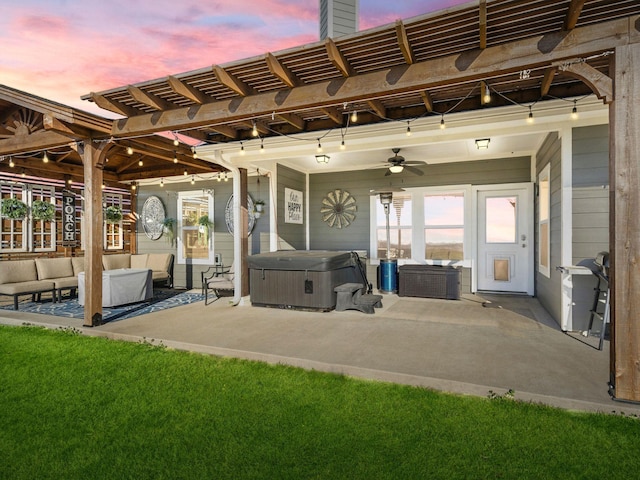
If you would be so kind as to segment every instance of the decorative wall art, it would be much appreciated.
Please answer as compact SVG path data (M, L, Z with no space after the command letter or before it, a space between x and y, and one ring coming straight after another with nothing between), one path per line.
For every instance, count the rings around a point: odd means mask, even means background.
M287 188L284 189L285 194L284 203L284 219L285 223L303 224L303 192Z
M165 219L165 209L159 197L155 196L150 196L143 205L141 216L143 231L148 238L152 240L156 240L160 238L163 232L163 223Z
M343 228L349 226L356 217L355 211L357 210L355 198L347 191L339 189L335 189L327 194L322 201L322 206L320 210L322 216L322 220L326 222L329 227Z
M233 207L233 201L234 195L232 194L229 198L226 205L225 210L225 220L227 228L229 233L233 234L234 230ZM255 215L255 208L254 203L251 197L247 194L248 225L248 234L250 235L255 225L256 218Z

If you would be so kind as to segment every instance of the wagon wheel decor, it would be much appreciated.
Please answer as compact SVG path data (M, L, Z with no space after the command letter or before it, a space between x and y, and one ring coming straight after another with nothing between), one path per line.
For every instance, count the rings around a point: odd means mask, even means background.
M322 220L327 223L329 227L343 228L348 226L352 223L356 216L355 212L357 210L355 198L349 192L339 189L335 189L327 194L322 201L322 206L320 211L322 215Z

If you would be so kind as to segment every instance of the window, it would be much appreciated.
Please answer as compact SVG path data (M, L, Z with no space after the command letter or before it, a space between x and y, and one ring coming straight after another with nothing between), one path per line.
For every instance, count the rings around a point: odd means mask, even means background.
M200 191L179 192L178 203L178 263L209 264L214 264L213 233L213 224L212 224L214 208L212 193Z
M411 194L401 193L393 193L392 203L388 205L389 212L389 258L407 259L412 257L412 252L411 248L412 242L412 198ZM387 258L387 244L386 215L385 208L380 201L376 201L376 236L377 258Z
M123 239L123 222L121 217L119 221L107 221L105 214L104 239L104 248L107 250L119 250L124 248ZM108 193L103 195L103 207L105 211L110 207L117 207L122 213L122 195Z
M1 224L0 231L0 251L15 252L20 252L27 251L29 243L27 242L28 234L28 220L26 218L10 218L3 216L0 220ZM0 186L0 199L3 201L13 199L19 200L26 204L27 200L27 193L25 185L10 183L2 183Z
M550 193L550 166L548 163L539 175L538 180L539 193L538 198L538 268L539 272L548 277L550 276Z
M450 260L464 260L464 193L443 193L441 194L424 194L424 215L425 259Z
M55 197L55 193L54 188L41 186L30 186L30 198L32 210L39 202L53 205L54 219L39 219L33 218L37 215L32 214L32 243L34 252L51 251L55 251L56 247Z

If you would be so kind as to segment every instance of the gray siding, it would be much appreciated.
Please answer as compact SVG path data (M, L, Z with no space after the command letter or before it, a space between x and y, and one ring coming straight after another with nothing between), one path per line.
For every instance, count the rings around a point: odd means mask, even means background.
M309 221L304 214L303 224L284 223L285 195L285 187L303 192L303 198L306 198L306 175L293 169L278 164L277 173L277 193L278 233L279 237L292 247L298 250L306 248L305 224Z
M320 38L321 40L327 37L338 37L356 32L358 23L357 14L357 0L320 0Z
M556 271L555 266L560 265L561 247L561 215L562 211L561 198L561 141L556 131L548 135L537 153L536 176L550 163L550 192L551 196L550 215L550 278L538 272L538 266L537 253L535 262L536 274L536 295L541 303L559 324L561 319L562 281L560 272ZM536 197L536 220L535 225L536 251L539 251L538 238L538 200Z
M229 265L233 260L233 237L228 231L225 220L225 208L233 189L231 179L227 182L219 182L215 181L199 182L192 186L190 182L174 183L165 183L165 187L161 188L156 185L148 187L139 187L137 195L137 211L140 215L145 201L150 195L156 195L162 200L167 217L177 218L178 214L177 209L178 192L211 189L214 194L214 216L213 239L215 253L221 254L223 263ZM178 265L176 247L170 247L164 235L157 240L153 241L146 236L138 222L137 231L138 253L150 253L161 252L172 253L177 257L174 266L174 285L178 288L199 288L201 283L201 272L207 269L206 265ZM269 233L269 217L268 205L264 214L256 221L254 229L249 238L249 250L251 254L260 252L260 238L262 233ZM252 199L258 200L257 177L248 177L248 191ZM261 199L268 202L268 179L262 176L260 188Z
M598 252L609 250L609 180L608 169L609 125L600 125L573 129L572 202L572 261L574 265L595 257ZM593 289L596 283L595 277L587 276L575 276L573 279L572 306L572 329L578 331L587 330L593 296Z

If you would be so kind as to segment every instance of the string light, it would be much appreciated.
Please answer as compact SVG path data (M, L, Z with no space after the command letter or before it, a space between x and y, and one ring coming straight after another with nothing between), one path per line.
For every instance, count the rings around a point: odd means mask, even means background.
M228 175L226 171L224 173L224 181L227 182L228 180Z
M12 157L9 157L9 165L12 169L15 165L15 162L14 164Z
M129 145L128 144L126 151L128 155L132 155L133 153L133 148Z
M482 82L484 85L484 90L483 103L485 103L486 104L491 102L491 95L489 87L486 83Z
M48 163L49 161L48 155L47 155L46 151L45 151L42 159L43 163Z
M411 136L411 131L410 124L409 120L407 123L406 136Z
M220 182L221 182L222 178L221 179L221 174L219 171L217 174L217 181Z
M194 159L197 159L197 154L195 148L196 147L191 147L191 148L193 155L192 155Z
M341 143L340 148L340 150L345 150L346 148L344 137L344 136L343 134Z
M176 152L174 150L174 154L173 163L176 164L178 163L178 160Z
M175 147L179 146L179 142L180 143L178 138L176 134L174 133L173 132L174 138L173 143Z
M134 191L136 190L137 186L135 181L131 183L131 190Z
M186 176L188 175L188 173L186 169L185 168L183 175Z
M253 120L252 125L252 135L253 137L257 137L259 133L257 127L255 120Z
M263 139L261 139L260 152L262 154L264 154L265 149L263 141Z
M189 182L193 185L195 182L195 175L192 175L191 178L191 182Z
M445 129L446 127L445 121L444 118L444 113L441 118L440 127L440 129Z
M138 166L142 167L143 165L143 161L141 158L138 162Z
M351 114L351 115L350 119L352 123L356 123L358 120L358 115L357 110L354 110Z
M240 142L241 147L240 148L240 155L245 155L246 152L244 148L243 142Z
M577 107L577 100L574 100L574 105L572 109L571 118L573 120L577 120L579 116L578 114Z
M531 124L534 123L534 119L532 110L532 106L529 106L529 113L527 119L527 123Z
M319 153L321 153L323 150L322 146L320 142L320 138L318 138L318 142L317 151Z
M161 178L160 185L160 187L164 187L164 178Z

